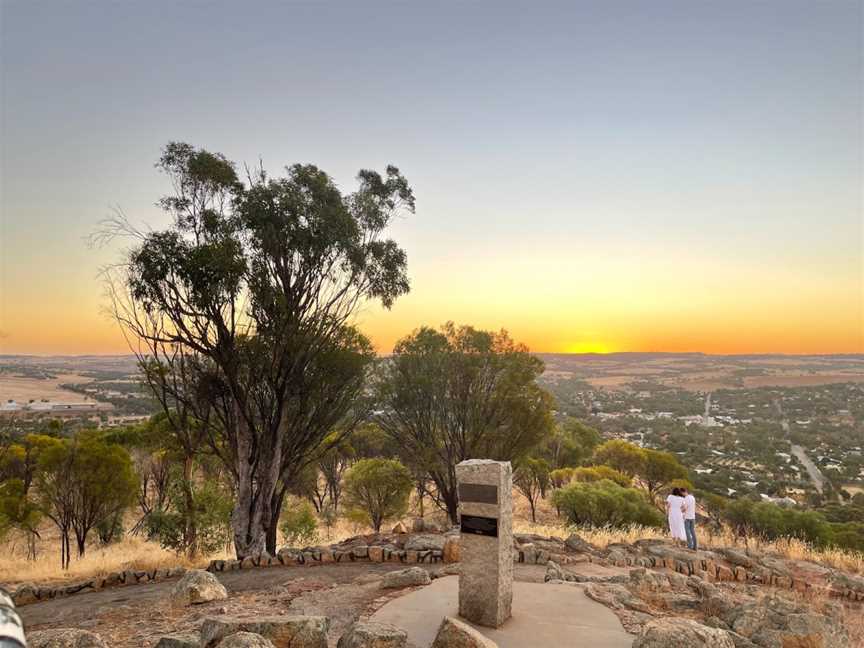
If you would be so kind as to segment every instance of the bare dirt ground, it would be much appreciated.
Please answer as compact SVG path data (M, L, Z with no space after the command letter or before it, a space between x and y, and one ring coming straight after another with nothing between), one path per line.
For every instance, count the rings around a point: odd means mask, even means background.
M332 564L313 567L278 567L217 574L229 592L229 600L188 607L171 607L167 597L175 580L105 590L24 606L19 609L27 631L61 627L85 628L99 634L112 648L136 648L154 646L160 636L176 633L196 634L204 618L211 615L226 614L244 617L285 614L327 615L332 623L328 641L334 646L345 629L358 617L370 615L390 600L412 590L385 590L380 587L380 578L386 572L406 568L401 564L356 563L352 564ZM534 565L516 565L516 579L542 583L546 567ZM587 575L622 574L625 570L584 563L577 568ZM433 574L445 570L443 565L428 568Z
M56 374L56 378L41 379L20 377L0 374L0 403L11 399L23 404L31 400L39 400L44 399L61 403L84 402L93 400L78 393L61 388L60 385L66 383L81 383L88 382L92 379L78 374L70 373L68 374Z

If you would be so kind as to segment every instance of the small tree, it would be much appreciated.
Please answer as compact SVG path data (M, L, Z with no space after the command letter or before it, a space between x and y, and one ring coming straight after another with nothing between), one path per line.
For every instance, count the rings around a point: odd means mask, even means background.
M377 534L386 519L401 516L407 510L409 496L414 484L410 471L397 460L377 459L364 459L356 463L348 471L345 477L345 501L351 513L369 523Z
M643 469L645 462L645 451L635 445L619 439L614 439L605 442L596 448L594 455L594 461L598 464L605 464L631 477L640 473Z
M39 538L38 527L42 516L36 504L30 500L25 490L23 481L19 479L10 479L0 485L0 536L13 529L21 532L26 536L29 560L36 560L36 539Z
M381 409L376 419L398 448L403 461L418 473L425 472L433 484L436 504L448 513L451 523L457 523L458 488L454 466L464 460L479 457L518 463L552 432L554 422L551 413L554 399L537 384L536 378L543 373L544 364L524 346L513 341L505 331L495 333L466 326L457 327L451 321L438 331L424 326L398 342L390 359L381 365L382 375L378 384Z
M532 522L536 523L536 503L544 497L550 482L550 466L544 459L536 458L529 458L520 463L515 472L513 480L515 486L525 497L528 501L530 506Z
M64 568L68 567L70 557L69 534L74 531L79 558L85 555L87 538L91 530L103 521L114 519L133 503L138 485L128 452L120 446L105 443L95 434L83 433L72 439L60 440L40 452L37 483L43 511L54 522L61 534L61 562Z
M573 468L561 468L550 471L549 475L549 479L552 487L557 488L561 488L573 481L575 469Z
M658 492L668 485L677 480L684 480L687 476L687 470L672 453L650 449L644 449L644 461L638 472L640 479L644 484L651 500L656 501Z

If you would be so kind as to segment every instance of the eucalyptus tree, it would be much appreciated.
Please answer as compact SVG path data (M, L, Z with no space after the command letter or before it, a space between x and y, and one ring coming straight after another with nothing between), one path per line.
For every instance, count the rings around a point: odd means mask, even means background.
M382 406L376 422L390 435L401 450L402 459L408 465L427 474L436 487L430 492L453 523L457 522L458 497L455 466L464 459L477 458L518 461L553 431L552 397L537 385L536 378L543 372L543 363L523 346L514 342L505 331L496 333L448 323L439 332L425 326L398 342L390 359L383 364L377 392Z
M357 190L344 195L325 172L312 165L292 165L282 177L270 178L262 168L248 172L241 182L233 163L223 156L180 143L169 143L157 164L173 183L173 192L159 201L173 223L161 230L139 233L126 261L115 268L124 274L114 289L115 311L133 341L178 348L197 359L194 398L189 398L199 419L206 420L211 450L221 458L233 481L237 501L232 514L233 540L238 557L274 550L279 513L289 485L315 456L333 428L349 430L364 414L363 383L374 354L370 343L353 325L355 314L364 303L379 301L387 308L409 288L405 252L384 233L396 214L414 209L414 197L406 179L390 165L383 176L373 171L359 171Z

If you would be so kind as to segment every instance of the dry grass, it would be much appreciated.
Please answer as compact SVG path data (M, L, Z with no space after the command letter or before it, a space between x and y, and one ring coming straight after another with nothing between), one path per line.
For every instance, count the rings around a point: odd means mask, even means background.
M101 548L90 547L84 558L72 560L69 570L61 570L59 558L59 545L56 541L40 543L38 560L28 562L18 546L4 545L0 559L0 583L71 581L105 575L109 573L129 569L144 570L181 565L186 566L195 566L183 557L163 549L156 543L133 537L127 537L121 542Z
M201 557L192 563L183 556L161 548L157 543L130 536L125 537L121 542L105 547L92 545L83 559L73 559L69 570L63 572L59 563L59 545L56 534L51 528L45 528L38 548L40 556L36 562L26 560L26 546L17 538L0 544L0 583L10 584L24 582L56 582L80 580L126 569L144 570L181 565L202 567L212 559L233 557L229 549ZM636 526L620 529L571 527L562 523L548 503L541 503L537 511L538 523L531 523L528 502L520 496L514 500L514 531L564 539L572 532L577 532L587 541L602 549L613 543L632 543L639 539L667 537L663 530ZM790 559L811 561L856 574L864 574L864 555L835 549L820 550L798 540L786 540L771 542L749 539L747 547ZM369 527L341 518L330 529L319 522L318 544L333 544L354 536L371 533ZM700 529L700 542L702 547L743 546L743 541L728 530L709 534L706 529ZM431 507L427 502L426 517L446 526L446 518L437 511L430 513ZM410 515L417 515L416 502Z

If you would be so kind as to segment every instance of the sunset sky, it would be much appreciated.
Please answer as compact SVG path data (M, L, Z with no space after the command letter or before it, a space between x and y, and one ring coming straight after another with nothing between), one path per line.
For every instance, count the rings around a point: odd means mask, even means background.
M153 166L164 143L177 139L220 152L240 163L261 160L272 173L293 162L315 162L351 191L357 169L398 165L414 187L418 212L397 222L391 233L407 251L413 290L389 312L369 307L359 322L383 353L416 326L453 321L506 330L535 351L666 351L823 353L864 351L864 269L862 221L862 6L860 0L703 2L424 3L56 2L1 0L0 69L2 104L0 212L0 353L68 354L126 352L125 342L104 314L98 269L120 255L119 247L91 250L84 240L117 205L135 222L161 228L168 221L153 203L170 187Z

